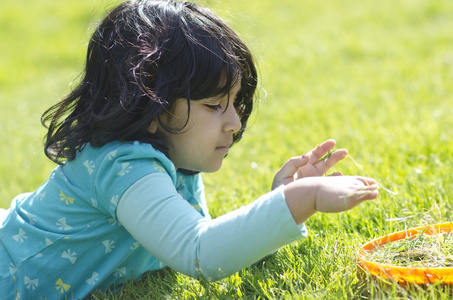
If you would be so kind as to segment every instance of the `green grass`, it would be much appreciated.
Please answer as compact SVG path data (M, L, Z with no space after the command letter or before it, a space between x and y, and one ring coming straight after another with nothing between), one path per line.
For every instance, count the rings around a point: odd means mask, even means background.
M383 190L378 200L366 203L351 211L339 214L316 214L306 224L311 232L309 237L286 246L257 266L215 283L203 283L168 270L147 276L142 282L129 284L123 292L94 295L93 299L220 298L377 299L450 299L451 290L437 285L425 287L401 287L395 284L375 281L359 274L355 255L361 244L381 235L420 225L452 221L453 171L453 35L453 2L448 0L354 1L230 0L202 2L226 18L248 43L257 59L265 92L243 141L234 147L220 172L204 176L211 213L214 218L252 201L269 189L275 172L289 157L303 154L327 138L336 138L339 147L348 149L361 168L348 159L335 167L335 171L371 176L398 195L389 195ZM6 207L16 194L35 189L46 179L53 166L43 155L41 143L44 132L39 123L41 112L69 91L69 83L81 70L89 29L110 3L106 1L5 0L0 13L0 205Z

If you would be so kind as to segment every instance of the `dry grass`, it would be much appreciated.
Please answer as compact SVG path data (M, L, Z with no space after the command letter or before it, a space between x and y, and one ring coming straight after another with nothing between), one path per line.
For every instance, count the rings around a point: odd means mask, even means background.
M423 230L416 235L400 240L378 246L368 253L365 258L369 261L385 265L390 265L403 267L430 268L449 267L453 266L453 233L426 234Z

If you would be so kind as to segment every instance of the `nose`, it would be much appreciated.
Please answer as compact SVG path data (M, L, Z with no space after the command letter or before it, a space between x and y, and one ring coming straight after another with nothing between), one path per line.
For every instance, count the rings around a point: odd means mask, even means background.
M224 114L224 121L223 128L224 132L236 133L237 132L241 129L242 125L241 121L233 104L234 103L229 103L229 104Z

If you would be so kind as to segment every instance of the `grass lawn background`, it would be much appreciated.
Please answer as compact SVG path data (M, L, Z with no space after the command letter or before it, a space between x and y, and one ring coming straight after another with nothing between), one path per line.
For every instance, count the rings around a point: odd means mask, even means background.
M146 298L238 298L389 298L408 297L424 299L431 297L449 299L449 293L436 286L427 287L424 296L415 288L404 290L393 284L382 286L358 277L355 253L361 244L377 236L430 222L438 223L452 220L453 120L453 2L446 0L356 1L230 0L199 2L213 9L237 30L255 54L261 73L262 98L242 142L233 148L220 172L205 175L206 193L212 216L219 216L252 201L269 189L274 174L289 157L303 154L327 138L337 139L338 147L347 148L360 167L347 158L332 171L373 176L384 186L399 194L392 196L382 191L379 199L343 214L317 214L306 223L311 236L283 248L263 264L216 283L203 283L167 270L155 274L117 294L92 296L99 299ZM70 91L69 83L81 72L89 36L96 21L114 2L105 0L55 1L5 0L0 11L0 156L0 207L7 207L16 194L36 189L47 178L54 165L43 156L42 139L45 132L40 125L40 117L44 110Z

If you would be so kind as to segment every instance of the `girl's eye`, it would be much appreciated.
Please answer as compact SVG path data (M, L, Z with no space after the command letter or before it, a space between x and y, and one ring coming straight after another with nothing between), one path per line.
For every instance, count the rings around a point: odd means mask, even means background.
M220 104L214 105L210 105L206 104L205 106L210 109L214 111L216 111L222 109L222 106Z

